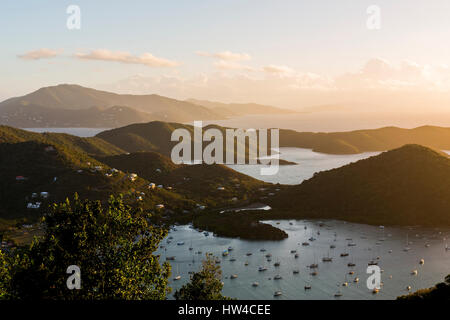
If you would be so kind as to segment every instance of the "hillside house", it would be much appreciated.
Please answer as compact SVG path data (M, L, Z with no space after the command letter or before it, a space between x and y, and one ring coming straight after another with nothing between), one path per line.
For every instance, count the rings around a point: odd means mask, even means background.
M150 183L148 186L149 189L155 189L156 185L155 183Z
M128 177L131 182L133 182L137 179L138 175L134 173L130 173Z
M40 192L40 196L45 199L49 197L49 193L47 192Z
M162 204L158 204L154 207L157 209L163 209L164 207L164 205Z
M31 202L27 204L27 208L30 209L39 209L41 204L41 202L37 202L33 204L33 202L32 204Z

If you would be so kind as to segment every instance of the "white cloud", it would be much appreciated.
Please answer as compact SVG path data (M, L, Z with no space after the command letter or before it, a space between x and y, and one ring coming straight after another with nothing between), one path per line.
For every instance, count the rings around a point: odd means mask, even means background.
M156 57L150 53L145 53L139 56L135 56L127 52L115 51L111 51L103 49L97 49L99 50L94 50L88 53L76 53L75 57L79 59L92 60L111 61L130 64L139 64L151 67L175 67L179 65L179 63L175 61L170 60L163 58Z
M201 51L197 51L196 54L202 56L207 57L211 57L222 60L227 61L244 61L251 60L251 56L249 54L245 53L234 53L230 51L225 51L216 53L212 53Z
M272 65L246 70L246 66L237 62L220 60L214 61L218 71L189 76L171 75L148 77L131 77L118 82L102 86L103 89L127 93L142 94L155 93L179 99L195 98L228 102L252 102L276 105L284 107L300 107L325 104L358 105L365 109L375 106L388 110L401 108L421 110L425 107L447 109L450 104L450 67L442 65L436 66L419 64L409 61L394 64L382 59L371 59L358 70L334 77L306 72L299 72L286 66Z
M272 65L267 65L269 66L265 66L261 69L265 72L278 75L284 75L293 74L294 72L294 70L286 66Z
M46 59L53 58L59 55L62 51L63 50L54 50L46 48L42 48L37 50L31 51L21 55L18 55L19 58L27 60L33 60Z
M231 61L219 60L215 62L214 61L214 66L219 69L228 70L243 70L253 72L258 70L250 66L241 64L236 62Z

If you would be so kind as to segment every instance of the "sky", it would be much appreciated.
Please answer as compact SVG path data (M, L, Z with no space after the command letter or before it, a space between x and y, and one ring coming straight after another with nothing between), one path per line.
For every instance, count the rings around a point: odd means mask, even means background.
M51 0L29 1L3 1L0 5L0 35L3 43L0 52L0 100L28 93L42 87L65 83L74 83L89 87L122 93L147 94L159 94L180 99L194 98L230 102L257 102L291 108L302 108L317 105L332 104L359 105L370 100L371 105L418 109L432 106L438 110L445 109L450 101L450 18L450 2L446 0L338 0L316 0L312 1L292 0L241 0L117 1ZM80 10L80 29L68 29L67 22L72 16L66 9L75 4Z

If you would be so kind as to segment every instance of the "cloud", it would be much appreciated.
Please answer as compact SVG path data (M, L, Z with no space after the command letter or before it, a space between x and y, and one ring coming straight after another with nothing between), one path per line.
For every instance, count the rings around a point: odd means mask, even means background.
M225 51L216 53L212 53L201 51L196 51L197 55L207 57L211 57L225 61L244 61L251 60L251 56L249 54L245 53L234 53L230 51Z
M150 53L145 53L139 56L135 56L127 52L115 51L111 51L103 49L97 49L99 50L94 50L88 53L76 53L75 56L76 58L86 60L91 60L110 61L131 64L139 64L144 65L150 67L175 67L181 64L177 62L163 58L156 57Z
M279 75L284 75L293 74L294 72L294 70L286 66L270 65L266 66L265 65L262 69L264 72Z
M27 60L33 60L46 59L53 58L59 55L62 51L63 50L54 50L46 48L42 48L37 50L31 51L21 55L18 55L19 58Z
M386 60L378 58L374 58L369 60L359 71L346 73L335 78L336 87L343 89L355 88L374 89L403 90L446 90L450 89L450 71L448 67L442 66L422 65L412 61L406 60L396 65Z
M383 59L375 58L367 61L358 70L334 76L298 71L282 65L271 65L249 69L253 72L246 72L246 66L234 61L214 60L217 71L186 76L180 74L149 77L141 76L132 77L116 82L102 85L102 89L126 93L143 94L154 93L180 99L194 98L230 102L253 102L288 107L299 108L307 106L336 104L353 106L357 105L363 110L377 108L389 111L396 110L426 110L425 107L447 110L450 103L450 67L443 65L423 65L410 61L393 63Z
M258 70L250 66L241 64L236 62L223 60L219 60L215 62L214 61L214 66L219 69L226 70L243 70L253 72Z

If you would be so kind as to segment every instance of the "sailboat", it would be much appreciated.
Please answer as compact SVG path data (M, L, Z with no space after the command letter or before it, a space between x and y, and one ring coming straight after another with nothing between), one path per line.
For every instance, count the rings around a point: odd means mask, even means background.
M409 245L408 247L409 243L408 238L408 234L407 232L406 239L406 245L404 249L403 250L403 251L408 252L410 249Z
M177 276L173 279L176 280L180 280L181 279L181 275L179 275L178 264L177 267Z
M341 297L343 295L341 291L339 290L333 295L336 297Z
M332 262L332 259L329 255L329 250L327 256L322 258L322 261L325 262Z
M261 266L258 268L259 273L260 272L262 272L267 270L267 267Z

